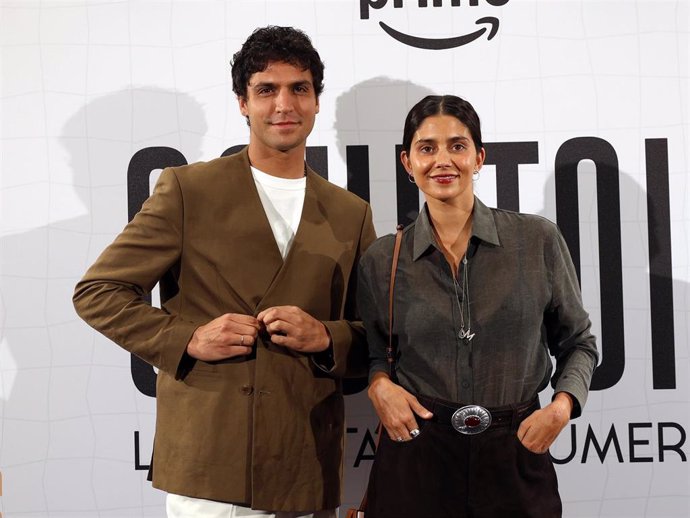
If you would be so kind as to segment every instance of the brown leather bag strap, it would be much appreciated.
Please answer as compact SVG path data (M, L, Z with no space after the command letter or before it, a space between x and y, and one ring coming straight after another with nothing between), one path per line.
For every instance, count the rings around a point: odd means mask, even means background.
M392 333L393 327L393 312L394 290L395 280L402 238L403 225L398 224L396 228L395 242L392 260L392 265L389 286L389 329L388 345L386 351L386 355L389 368L389 374L392 380L394 373L394 353ZM366 507L368 490L365 492L358 509L349 509L346 518L364 518L364 511ZM384 428L382 423L379 424L375 448L377 450L380 443Z
M402 238L402 234L403 226L398 224L396 233L394 249L392 259L392 263L389 286L389 304L388 308L389 318L389 328L388 345L386 349L386 356L389 368L389 375L393 380L394 374L395 353L393 345L393 318L394 286Z

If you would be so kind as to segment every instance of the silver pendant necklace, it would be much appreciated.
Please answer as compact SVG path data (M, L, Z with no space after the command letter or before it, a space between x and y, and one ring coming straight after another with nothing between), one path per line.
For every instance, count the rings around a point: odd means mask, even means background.
M455 299L458 305L460 316L461 329L460 330L460 338L470 342L476 334L471 331L471 320L469 296L468 269L468 264L466 256L463 256L462 262L463 266L462 285L460 292L462 295L462 300L459 296L458 290L459 288L457 280L455 275L452 276L455 293ZM466 307L467 319L467 327L465 327L464 310Z

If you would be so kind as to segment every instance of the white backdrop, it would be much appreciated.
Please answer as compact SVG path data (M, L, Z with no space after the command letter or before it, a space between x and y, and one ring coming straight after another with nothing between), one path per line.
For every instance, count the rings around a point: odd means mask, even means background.
M37 1L0 1L1 88L0 269L0 469L3 478L2 511L7 517L163 517L163 494L149 487L144 468L150 458L155 402L133 384L129 354L90 330L75 314L70 301L74 283L128 220L128 164L136 151L154 146L177 148L189 162L217 157L228 147L248 142L247 129L230 88L228 60L255 27L270 24L299 26L310 35L326 64L326 85L310 146L326 146L329 179L346 187L346 146L368 146L370 195L378 234L391 232L397 219L395 145L400 143L404 115L426 93L453 93L471 100L482 119L485 142L532 142L533 159L521 161L518 178L519 209L557 220L556 185L558 154L572 138L592 137L617 156L619 215L598 217L611 203L598 204L597 180L604 172L581 139L574 142L579 190L564 195L579 212L580 262L584 297L599 337L611 292L600 289L599 236L621 226L620 288L612 295L621 298L622 337L599 344L613 372L591 396L583 416L566 429L551 452L567 462L557 465L566 517L686 517L690 515L688 346L690 282L689 97L688 1L369 0L267 1L97 0ZM347 397L346 504L359 499L371 462L367 436L376 425L363 392ZM448 49L419 49L388 36L380 22L405 34L438 39L478 33L474 41ZM496 206L502 177L488 164L475 188L487 204ZM649 282L656 277L665 288L655 311ZM498 31L491 39L477 19L495 17ZM652 314L663 318L653 339ZM667 274L654 275L655 260Z

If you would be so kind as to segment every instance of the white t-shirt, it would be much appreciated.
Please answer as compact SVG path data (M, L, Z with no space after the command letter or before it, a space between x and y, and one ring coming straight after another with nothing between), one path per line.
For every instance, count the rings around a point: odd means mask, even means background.
M265 212L269 221L275 239L283 259L287 256L300 222L304 202L306 186L306 177L294 179L286 179L273 176L251 167L251 171Z

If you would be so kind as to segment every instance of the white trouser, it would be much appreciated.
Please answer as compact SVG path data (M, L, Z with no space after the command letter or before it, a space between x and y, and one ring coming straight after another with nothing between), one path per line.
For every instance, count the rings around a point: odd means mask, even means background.
M336 510L328 510L302 513L298 512L275 512L255 510L237 505L189 497L173 494L168 494L166 500L166 510L168 518L336 518Z

